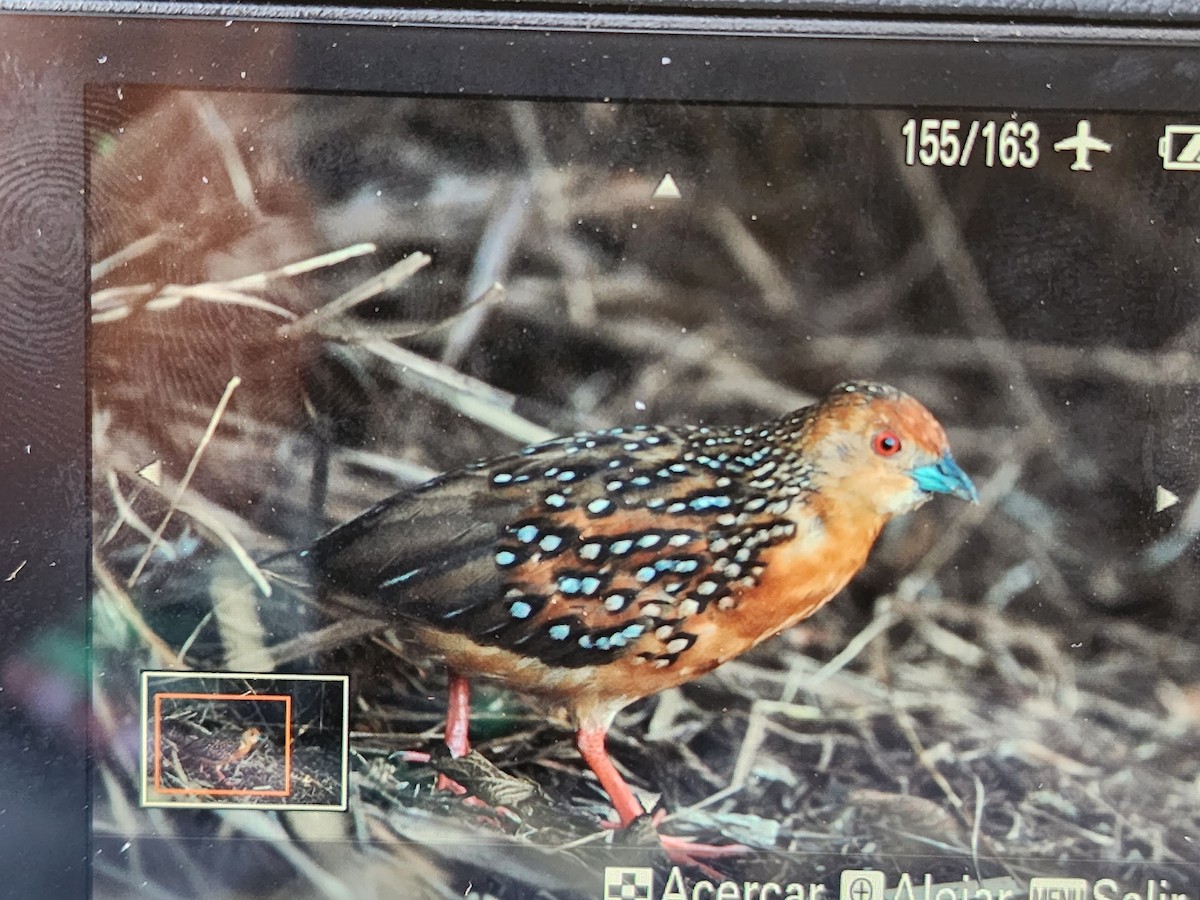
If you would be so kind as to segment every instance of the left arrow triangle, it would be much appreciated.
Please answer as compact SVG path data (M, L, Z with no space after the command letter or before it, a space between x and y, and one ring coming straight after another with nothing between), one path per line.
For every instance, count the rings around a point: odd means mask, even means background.
M162 481L162 464L160 460L156 460L137 470L137 475L147 481L159 487Z

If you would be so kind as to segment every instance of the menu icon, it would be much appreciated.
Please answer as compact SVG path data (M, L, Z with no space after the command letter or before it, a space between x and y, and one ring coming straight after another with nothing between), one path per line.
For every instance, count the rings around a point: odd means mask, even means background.
M1087 900L1088 894L1088 883L1085 879L1066 877L1043 877L1030 878L1029 891L1030 900Z

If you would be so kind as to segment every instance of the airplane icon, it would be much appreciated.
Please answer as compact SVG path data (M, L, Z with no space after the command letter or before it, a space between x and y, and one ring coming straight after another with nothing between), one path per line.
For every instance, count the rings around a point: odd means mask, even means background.
M1071 166L1072 171L1091 171L1090 153L1094 151L1108 153L1112 148L1111 144L1093 136L1090 123L1087 119L1078 121L1077 131L1074 136L1056 142L1053 146L1056 151L1073 151L1075 155L1075 160Z

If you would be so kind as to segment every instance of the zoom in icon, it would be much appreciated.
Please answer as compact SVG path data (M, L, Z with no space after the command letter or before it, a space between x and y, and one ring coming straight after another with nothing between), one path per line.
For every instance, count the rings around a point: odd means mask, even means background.
M865 869L863 870L846 870L841 873L839 900L883 900L885 888L885 877L883 872L874 870Z

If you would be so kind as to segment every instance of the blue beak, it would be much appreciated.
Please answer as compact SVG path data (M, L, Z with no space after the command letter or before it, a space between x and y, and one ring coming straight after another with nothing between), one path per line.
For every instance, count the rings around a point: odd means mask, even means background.
M970 479L957 464L948 451L938 462L912 469L910 475L921 490L931 493L948 493L973 503L978 503L978 495L975 487Z

